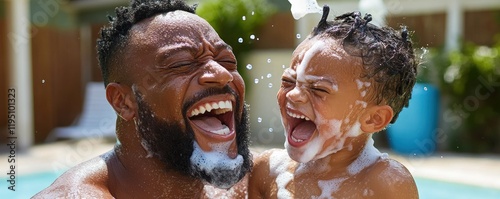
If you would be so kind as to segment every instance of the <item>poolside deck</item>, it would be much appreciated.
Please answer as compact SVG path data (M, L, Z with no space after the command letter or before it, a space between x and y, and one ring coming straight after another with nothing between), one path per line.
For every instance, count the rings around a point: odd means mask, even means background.
M389 156L399 161L405 165L415 177L420 177L467 184L491 188L500 189L500 155L467 155L461 154L439 153L424 157L410 157L398 155L382 149L381 151L389 153ZM102 139L80 139L82 140L64 141L35 146L24 152L16 154L17 170L17 175L26 175L34 173L45 172L49 171L60 173L75 165L105 152L109 150L113 147L114 141ZM0 162L0 173L7 173L10 165L7 161L8 155L5 150L1 150L0 158L5 160ZM251 147L254 152L260 152L266 149L266 147Z

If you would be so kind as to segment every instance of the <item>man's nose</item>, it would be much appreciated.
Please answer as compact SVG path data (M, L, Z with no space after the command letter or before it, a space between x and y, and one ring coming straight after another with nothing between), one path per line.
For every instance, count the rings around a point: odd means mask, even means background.
M231 73L224 67L215 61L210 61L204 66L204 70L203 73L199 79L199 83L203 85L210 84L212 85L223 86L227 85L229 82L233 81L233 77Z
M307 97L304 92L302 92L300 87L296 87L290 91L286 94L287 99L294 103L303 103L307 102Z

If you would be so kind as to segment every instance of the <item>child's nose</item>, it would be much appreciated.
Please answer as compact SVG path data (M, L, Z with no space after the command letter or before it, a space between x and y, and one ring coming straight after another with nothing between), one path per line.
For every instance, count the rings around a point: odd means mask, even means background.
M199 83L203 85L207 85L207 84L211 85L224 86L230 82L233 81L233 77L231 73L224 67L215 61L210 61L205 65L204 70L205 70L199 79Z
M290 91L286 94L286 97L291 101L295 103L305 103L307 101L307 97L301 90L301 88L297 87L296 87Z

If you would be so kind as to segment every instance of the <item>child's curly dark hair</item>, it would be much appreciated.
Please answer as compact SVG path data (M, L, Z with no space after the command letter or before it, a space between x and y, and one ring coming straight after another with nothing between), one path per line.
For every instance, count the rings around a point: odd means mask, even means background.
M192 6L188 6L184 1L180 0L131 0L130 5L125 7L119 7L115 9L116 17L108 16L109 20L109 24L101 29L100 33L100 37L97 41L97 49L98 59L104 81L105 87L109 82L109 76L115 71L119 71L118 66L114 66L110 63L117 58L116 55L126 46L129 31L133 25L145 19L161 13L166 13L171 11L180 10L195 14L196 5Z
M324 5L322 18L312 32L312 37L321 36L333 37L333 38L341 41L344 49L349 55L361 57L364 69L360 78L370 79L374 80L374 91L372 91L371 100L377 104L385 103L393 108L394 116L390 123L394 123L403 107L407 107L411 96L412 89L416 81L418 61L416 58L406 27L402 27L402 30L397 31L389 27L378 27L369 23L372 19L371 15L367 14L362 18L360 12L351 12L336 17L334 21L326 21L329 13L329 7Z

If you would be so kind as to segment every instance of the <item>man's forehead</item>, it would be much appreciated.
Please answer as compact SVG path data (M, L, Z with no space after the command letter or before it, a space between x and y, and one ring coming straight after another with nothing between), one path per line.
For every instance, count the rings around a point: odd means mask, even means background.
M173 42L173 43L188 39L194 42L201 37L210 37L209 40L213 40L214 38L218 38L216 33L206 21L195 14L183 11L172 11L170 12L156 15L146 19L134 25L131 30L130 35L130 42L139 45L155 46L162 45Z

